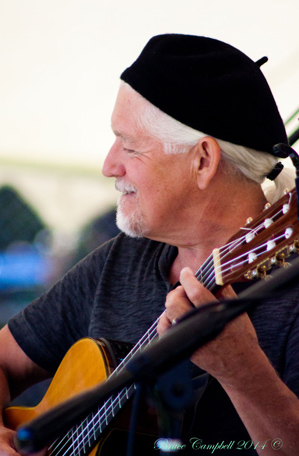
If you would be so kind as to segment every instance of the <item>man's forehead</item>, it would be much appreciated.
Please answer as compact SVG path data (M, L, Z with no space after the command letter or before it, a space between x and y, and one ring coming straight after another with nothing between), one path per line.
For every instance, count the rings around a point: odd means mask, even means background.
M120 105L119 107L116 103L111 119L111 128L115 136L125 141L132 141L134 136L133 132L135 131L134 124L134 120L131 113L123 110Z
M118 94L112 114L111 119L111 127L116 137L131 143L136 141L136 137L140 135L140 125L138 125L138 119L141 114L141 103L139 99L141 96L136 93L132 90L127 90L121 86L119 90Z

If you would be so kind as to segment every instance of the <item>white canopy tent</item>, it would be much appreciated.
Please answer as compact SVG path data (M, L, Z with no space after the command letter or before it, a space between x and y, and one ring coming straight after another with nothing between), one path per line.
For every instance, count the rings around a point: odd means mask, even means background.
M7 181L20 188L22 192L39 210L49 224L72 232L115 200L114 192L103 190L101 179L101 164L113 140L110 125L110 118L119 83L119 75L137 56L150 37L162 33L180 33L204 35L225 41L239 48L255 60L267 55L269 59L262 69L271 86L284 120L289 119L299 106L299 75L298 0L252 0L248 2L237 0L149 0L26 0L0 0L0 184ZM52 166L69 173L74 168L88 172L88 177L75 182L64 174L52 182L53 176L48 176ZM290 133L299 126L297 112L289 126ZM38 173L27 167L15 168L25 164L38 164Z

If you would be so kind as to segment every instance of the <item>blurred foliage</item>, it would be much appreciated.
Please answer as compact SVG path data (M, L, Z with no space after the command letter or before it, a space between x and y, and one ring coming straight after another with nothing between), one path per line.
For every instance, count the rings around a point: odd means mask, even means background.
M16 190L9 186L3 186L0 190L0 250L4 250L13 243L22 241L25 242L32 243L39 232L46 227L36 212L27 204Z
M97 217L88 223L83 229L79 238L77 250L75 256L74 262L79 261L96 248L108 240L114 237L119 233L119 229L116 225L116 212L115 208L111 208L111 209Z

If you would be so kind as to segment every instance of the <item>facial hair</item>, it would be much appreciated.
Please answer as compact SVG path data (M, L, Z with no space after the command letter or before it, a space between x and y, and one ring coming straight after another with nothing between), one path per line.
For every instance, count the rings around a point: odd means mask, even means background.
M117 208L116 221L118 228L122 231L127 235L131 237L136 238L144 237L146 234L146 229L141 211L139 204L138 191L133 185L118 178L115 182L115 186L116 190L121 191L123 195L119 197L117 204ZM126 203L124 195L129 194L134 193L135 207L129 214L126 208Z

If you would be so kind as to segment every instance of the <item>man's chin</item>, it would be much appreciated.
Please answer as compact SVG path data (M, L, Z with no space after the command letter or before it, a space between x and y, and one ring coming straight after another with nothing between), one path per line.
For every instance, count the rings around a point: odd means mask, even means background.
M116 220L117 227L128 236L134 238L140 238L145 236L146 235L146 231L142 225L141 221L139 221L137 217L129 216L124 215L122 211L118 209L117 211Z

